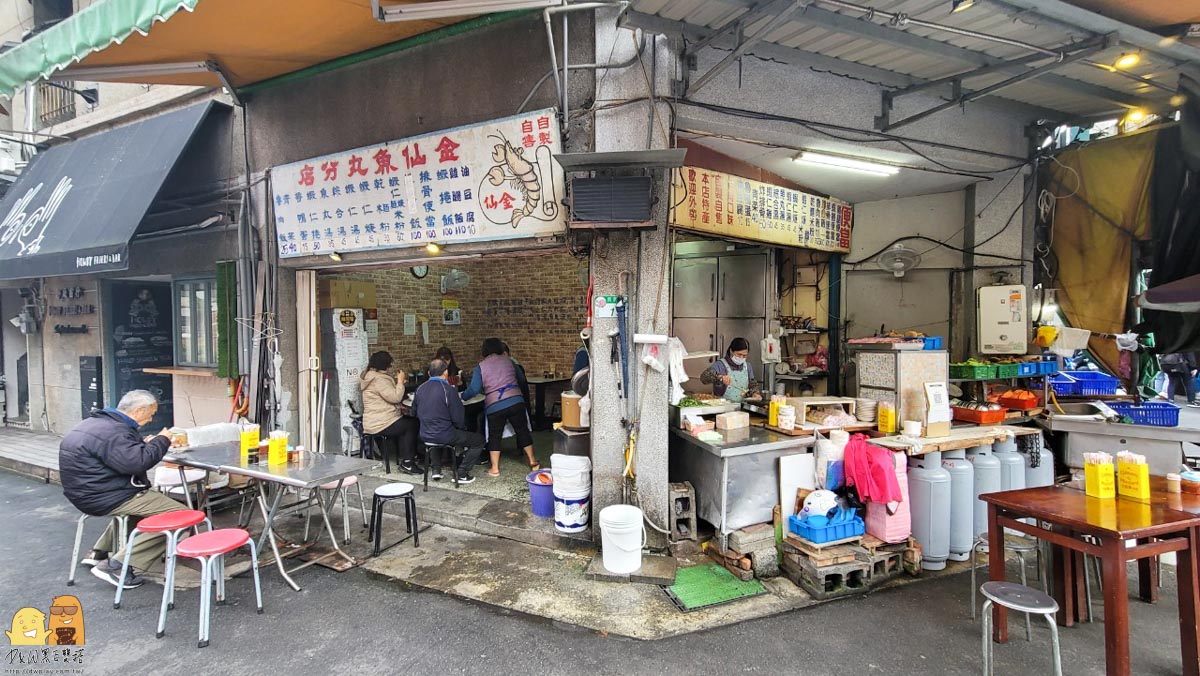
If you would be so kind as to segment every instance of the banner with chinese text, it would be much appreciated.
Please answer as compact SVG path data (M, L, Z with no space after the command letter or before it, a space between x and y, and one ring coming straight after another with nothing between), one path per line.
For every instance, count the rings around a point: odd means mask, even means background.
M555 110L546 109L504 119L371 146L272 168L271 191L280 256L289 257L424 245L432 241L441 246L457 243L555 235L565 232L564 175L554 156L562 151Z
M686 166L673 179L671 223L678 227L751 241L837 252L849 252L853 209L849 204L835 199L821 197L720 172Z

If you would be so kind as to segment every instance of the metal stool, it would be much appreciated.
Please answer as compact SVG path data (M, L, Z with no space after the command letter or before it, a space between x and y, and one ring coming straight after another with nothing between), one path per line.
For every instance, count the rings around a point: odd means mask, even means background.
M71 556L67 586L74 586L76 569L79 564L79 552L83 533L84 523L91 515L85 514L81 514L77 522L77 526ZM117 522L119 539L119 542L125 542L128 528L128 516L122 515L110 517Z
M423 479L424 483L423 492L428 492L431 461L432 454L436 451L439 457L442 457L443 452L448 451L451 459L451 470L453 482L456 488L459 486L458 477L458 471L459 455L456 448L450 445L424 442L424 474Z
M374 490L371 516L371 522L368 532L368 541L374 541L373 556L379 556L383 551L403 542L411 537L414 542L414 547L419 547L419 526L417 521L415 495L413 495L414 485L406 483L397 482L382 485ZM409 535L386 547L381 547L381 536L384 507L386 503L397 499L404 500L406 528Z
M162 603L163 611L173 609L174 585L174 561L176 549L181 535L184 531L193 530L201 523L205 523L211 532L212 524L204 511L183 509L175 511L162 513L142 518L125 541L125 555L119 580L124 581L129 567L129 559L134 540L139 533L163 534L167 540L167 545L164 569L164 585ZM116 590L113 607L119 610L125 584L118 584ZM161 635L161 625L158 630Z
M360 504L360 513L363 520L363 527L368 528L365 503L358 475L352 475L340 480L336 480L320 485L319 490L338 491L332 498L330 507L340 497L342 501L342 509L344 536L344 543L349 544L351 540L349 522L348 499L348 491L351 486L356 488ZM310 514L312 499L305 511L305 528L303 540L308 542L311 519Z
M367 458L366 449L371 448L373 456L381 455L385 462L385 473L391 474L390 465L390 459L387 452L386 435L376 434L370 434L363 432L360 442L360 447L362 450L362 457Z
M248 532L242 529L227 528L200 533L181 542L176 549L177 556L196 559L201 563L200 606L198 647L203 648L209 644L209 634L213 586L215 581L218 605L225 603L224 555L247 545L251 551L251 569L254 580L258 615L263 613L262 597L256 546ZM162 637L165 631L166 605L160 611L158 638Z
M1026 572L1027 564L1026 555L1030 552L1035 552L1039 580L1046 586L1047 578L1042 568L1041 552L1036 543L1024 538L1012 538L1004 537L1005 549L1015 552L1020 560L1020 577L1022 586L1027 584L1027 576ZM987 534L983 533L973 543L971 551L971 617L974 622L976 615L976 579L978 566L978 553L984 553L988 551L989 543ZM1027 641L1031 639L1031 621L1027 614L1025 618Z
M984 668L984 676L991 676L993 672L992 650L993 644L991 635L992 625L991 610L993 603L1018 612L1038 614L1045 619L1050 629L1053 655L1055 676L1062 676L1061 660L1059 638L1055 618L1058 608L1056 601L1046 593L1026 586L1008 582L990 581L980 586L980 592L986 597L981 609L983 619L982 624L982 645Z

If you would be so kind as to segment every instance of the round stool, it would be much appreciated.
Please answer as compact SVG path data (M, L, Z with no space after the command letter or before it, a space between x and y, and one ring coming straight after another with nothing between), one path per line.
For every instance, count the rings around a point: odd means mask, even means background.
M207 524L208 530L212 530L211 522L205 513L198 510L183 509L153 515L141 518L125 542L124 548L125 554L119 579L122 583L117 585L113 607L120 609L125 577L128 573L130 555L134 540L139 533L165 535L167 542L164 575L164 584L162 604L163 612L173 606L174 558L180 535L187 530L193 529L201 523Z
M1046 582L1046 576L1042 570L1041 559L1041 552L1036 543L1025 538L1017 537L1012 538L1004 537L1005 549L1016 553L1020 561L1020 577L1022 586L1028 583L1026 574L1027 562L1026 557L1029 552L1034 552L1036 557L1039 578L1045 588ZM987 533L983 533L973 543L971 551L971 617L973 621L976 616L976 572L979 567L977 553L987 553L989 545ZM1030 618L1026 615L1026 629L1027 641L1031 639L1031 625Z
M223 604L225 599L224 555L248 545L252 556L251 567L255 588L257 611L260 615L263 611L256 545L246 530L234 528L226 528L202 533L186 539L176 547L176 556L197 559L201 564L201 596L198 647L202 648L208 646L212 599L212 588L215 580L218 604ZM156 635L159 639L165 634L166 605L160 610L159 627Z
M1055 676L1062 676L1059 638L1054 616L1058 610L1058 605L1054 599L1044 592L1020 584L996 581L989 581L981 586L980 591L985 598L981 611L983 617L982 626L982 643L984 667L984 675L989 676L993 673L991 628L992 622L990 611L993 603L1012 610L1029 614L1040 614L1050 627Z
M360 511L363 521L363 527L368 528L364 497L358 475L352 475L340 480L331 481L319 486L319 490L338 492L330 499L335 501L340 497L342 501L342 507L344 538L344 543L349 544L351 540L348 507L348 489L354 486L357 492L360 504ZM305 529L303 538L306 543L309 539L311 500L305 511Z
M390 458L387 451L386 435L376 434L370 434L364 432L360 439L360 454L364 459L368 459L367 453L366 449L370 448L372 458L377 458L380 454L385 462L385 473L390 474Z
M403 542L411 537L414 542L414 547L419 547L419 526L417 520L415 496L413 495L414 485L407 483L397 482L385 484L374 490L371 514L371 522L368 532L368 541L374 541L373 556L379 556L383 551ZM386 504L395 500L403 500L405 509L405 526L409 535L386 547L381 547L381 536L383 516L383 510Z
M445 454L448 453L450 457L450 469L455 487L458 488L458 455L455 448L450 445L424 442L424 468L423 483L424 481L423 493L428 491L431 468L431 459L435 454L439 459L439 464L445 458Z
M84 523L91 516L82 512L77 521L77 526L71 556L67 586L74 586L76 569L81 563L79 559L79 551L81 546ZM117 531L116 541L125 542L128 528L128 516L124 515L112 516L113 525Z

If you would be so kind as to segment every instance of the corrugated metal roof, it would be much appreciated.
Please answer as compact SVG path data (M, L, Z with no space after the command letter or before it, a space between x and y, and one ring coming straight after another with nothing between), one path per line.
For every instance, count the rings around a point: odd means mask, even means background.
M971 70L996 59L1011 60L1035 53L1026 48L916 25L891 26L884 17L865 18L861 12L833 7L820 0L814 0L809 8L796 11L789 20L771 30L764 40L778 45L925 80L936 79ZM1044 108L1082 116L1103 115L1143 101L1153 106L1165 106L1172 93L1080 61L1063 65L1049 74L1001 89L998 96ZM1002 10L992 0L958 13L950 13L951 0L850 0L873 9L1053 49L1094 37L1094 33L1024 12ZM770 6L771 0L635 0L632 10L699 27L718 30L757 8ZM1134 48L1118 46L1098 52L1089 59L1109 65L1124 51L1140 51L1142 61L1128 72L1175 87L1179 69L1169 59ZM963 87L973 91L1012 76L1012 71L968 79ZM750 35L772 19L765 15L742 29Z

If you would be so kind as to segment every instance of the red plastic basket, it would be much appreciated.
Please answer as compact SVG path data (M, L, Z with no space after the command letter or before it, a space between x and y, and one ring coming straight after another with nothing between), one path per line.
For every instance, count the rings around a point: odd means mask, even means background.
M1005 420L1007 413L1006 409L984 411L957 407L952 407L953 417L956 420L980 424L994 424L1001 423Z

